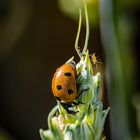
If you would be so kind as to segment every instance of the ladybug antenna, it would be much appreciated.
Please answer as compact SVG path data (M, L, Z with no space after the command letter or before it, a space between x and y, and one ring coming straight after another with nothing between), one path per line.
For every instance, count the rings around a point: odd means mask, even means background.
M80 47L78 45L79 38L81 29L82 19L81 13L81 9L79 9L79 22L77 34L75 42L75 47L76 51L80 58L81 58L83 54L85 55L87 51L88 42L89 38L89 23L87 9L86 5L85 0L83 0L84 6L85 15L86 23L86 35L84 47L82 52L80 51Z

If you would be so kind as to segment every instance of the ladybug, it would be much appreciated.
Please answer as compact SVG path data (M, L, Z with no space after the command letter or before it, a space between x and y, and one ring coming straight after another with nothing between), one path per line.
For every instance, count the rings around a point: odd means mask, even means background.
M52 90L55 97L59 100L61 100L65 102L73 102L73 100L77 97L76 80L76 65L74 61L73 61L66 63L62 65L62 66L57 69L53 77L52 84Z
M57 100L59 100L61 104L65 109L68 113L73 114L77 113L76 112L72 110L69 110L70 107L73 107L73 105L77 105L80 104L73 101L79 96L77 92L76 74L76 63L73 61L69 61L71 62L68 62L59 67L56 71L53 77L52 82L52 91Z

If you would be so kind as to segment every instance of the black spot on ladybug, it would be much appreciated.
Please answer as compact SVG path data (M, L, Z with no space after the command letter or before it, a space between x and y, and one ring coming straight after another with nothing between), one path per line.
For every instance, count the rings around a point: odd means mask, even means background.
M57 85L57 89L60 90L62 89L62 86L61 85Z
M69 77L70 75L71 77L71 73L70 72L66 72L65 74L64 72L64 75Z
M68 94L72 94L73 92L72 88L71 90L70 88L68 91Z

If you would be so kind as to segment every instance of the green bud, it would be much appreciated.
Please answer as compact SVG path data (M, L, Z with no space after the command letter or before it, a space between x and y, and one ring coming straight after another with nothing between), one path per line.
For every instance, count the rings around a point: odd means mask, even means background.
M94 77L93 75L92 68L89 57L88 51L87 50L86 56L82 58L76 67L78 75L77 82L80 85L78 89L78 93L82 92L78 99L75 99L75 102L81 102L83 103L72 107L71 106L71 110L76 111L74 112L79 111L74 115L70 114L61 106L60 101L57 102L57 106L51 111L48 117L48 123L49 129L48 131L40 130L40 133L42 140L94 140L100 140L102 136L102 132L103 130L106 117L109 111L109 107L105 110L103 110L103 106L102 103L99 98L101 81L101 77L100 73L97 73Z

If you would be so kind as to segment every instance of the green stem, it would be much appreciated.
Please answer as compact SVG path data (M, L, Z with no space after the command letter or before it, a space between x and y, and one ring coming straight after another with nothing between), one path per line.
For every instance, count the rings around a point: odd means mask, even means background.
M111 108L111 113L110 111L111 119L111 123L112 139L118 140L122 139L122 140L126 138L130 134L128 116L127 96L127 91L125 87L124 75L122 67L121 53L119 47L118 37L116 31L114 17L114 9L113 0L100 0L100 26L102 39L102 43L103 43L106 60L106 72L107 84L109 93L109 97Z

